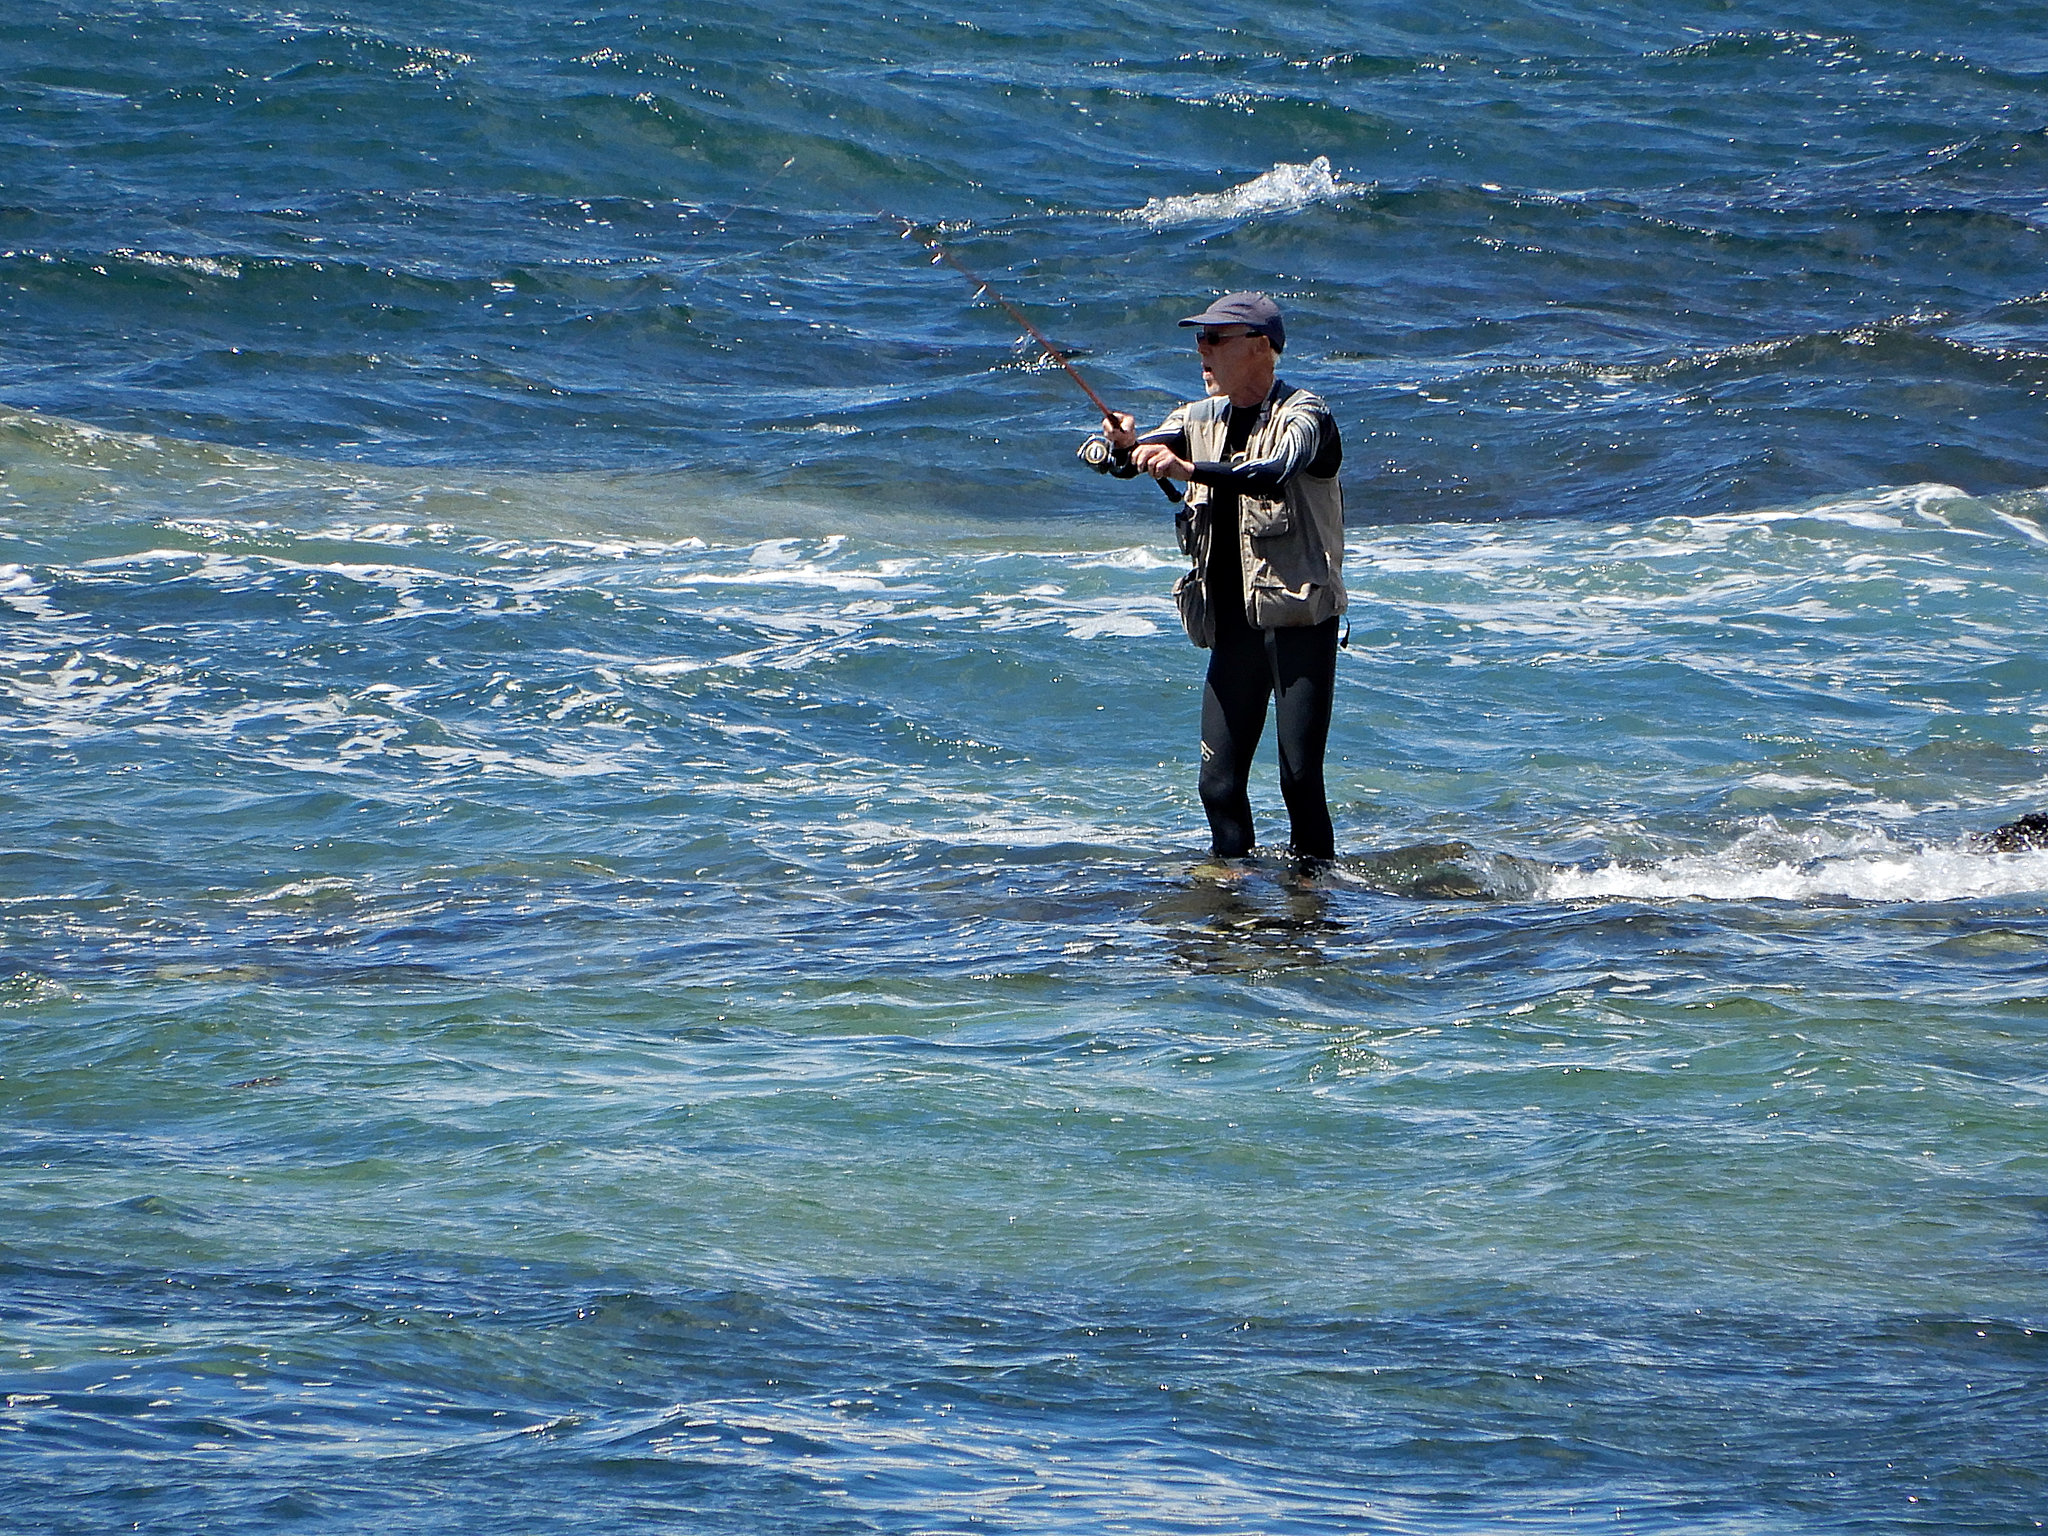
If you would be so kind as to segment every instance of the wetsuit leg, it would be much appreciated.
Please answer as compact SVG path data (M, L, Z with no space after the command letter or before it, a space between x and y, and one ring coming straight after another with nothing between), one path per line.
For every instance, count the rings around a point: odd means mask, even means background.
M1212 850L1219 857L1237 857L1250 852L1256 841L1247 789L1252 762L1262 732L1274 676L1263 633L1240 624L1218 624L1205 681L1201 715L1201 765L1198 789L1212 829Z
M1275 699L1275 719L1282 794L1289 814L1293 852L1301 858L1334 858L1334 834L1324 786L1324 758L1333 709L1339 620L1332 618L1319 625L1261 631Z

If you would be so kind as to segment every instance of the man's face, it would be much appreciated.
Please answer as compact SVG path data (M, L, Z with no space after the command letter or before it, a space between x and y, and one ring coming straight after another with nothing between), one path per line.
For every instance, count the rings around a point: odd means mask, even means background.
M1206 392L1212 396L1234 396L1258 389L1264 372L1270 367L1270 343L1264 335L1250 332L1242 324L1200 329L1196 337Z

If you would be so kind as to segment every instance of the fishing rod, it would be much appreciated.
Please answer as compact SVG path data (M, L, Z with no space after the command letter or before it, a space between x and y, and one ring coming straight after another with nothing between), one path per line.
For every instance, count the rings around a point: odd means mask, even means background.
M977 299L985 295L994 300L1036 340L1046 357L1063 369L1112 427L1119 426L1119 418L1058 347L1016 306L947 251L936 238L923 234L915 223L899 215L882 212L877 216L902 226L903 238L916 240L932 252L934 265L943 262L975 285ZM1099 471L1107 471L1112 463L1110 446L1104 438L1090 438L1079 451L1083 461ZM1176 504L1182 500L1182 493L1165 479L1157 481L1163 493Z

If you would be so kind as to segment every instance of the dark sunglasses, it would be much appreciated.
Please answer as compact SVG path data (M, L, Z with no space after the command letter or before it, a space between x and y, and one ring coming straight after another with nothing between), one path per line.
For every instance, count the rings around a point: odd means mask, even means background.
M1261 333L1250 331L1229 336L1216 330L1204 329L1196 332L1197 344L1203 346L1217 346L1234 340L1247 339L1252 335Z

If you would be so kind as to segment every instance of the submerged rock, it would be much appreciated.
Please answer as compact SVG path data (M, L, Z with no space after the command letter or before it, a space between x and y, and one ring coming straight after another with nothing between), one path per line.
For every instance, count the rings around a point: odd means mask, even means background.
M1352 872L1368 886L1391 894L1425 900L1497 900L1525 898L1536 890L1543 866L1510 855L1487 853L1461 841L1414 845L1361 855L1346 861Z

